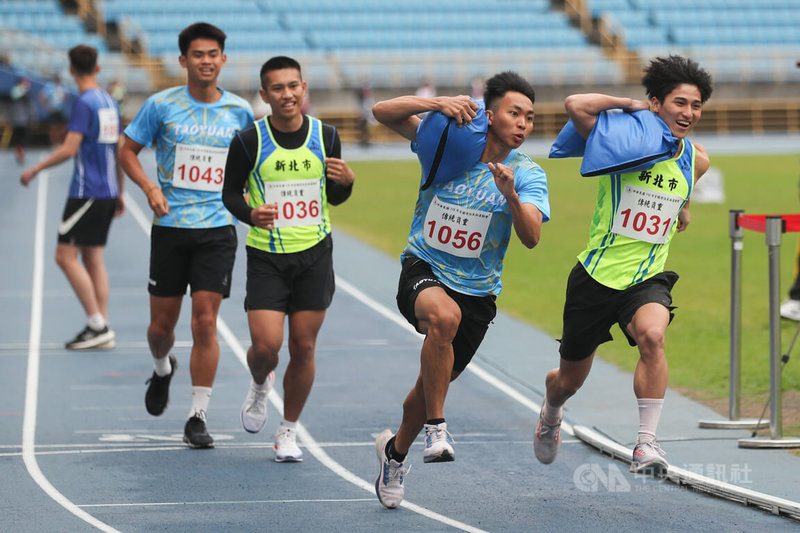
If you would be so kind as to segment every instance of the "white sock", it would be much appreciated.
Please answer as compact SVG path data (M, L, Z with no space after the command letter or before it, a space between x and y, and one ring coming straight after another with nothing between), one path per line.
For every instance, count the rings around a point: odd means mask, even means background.
M261 392L266 391L269 389L269 376L268 376L264 383L260 384L251 379L251 386L252 390Z
M297 423L296 421L294 422L287 421L286 419L283 419L280 424L280 425L290 429L296 429Z
M637 444L642 442L651 441L655 439L656 430L660 417L664 401L664 399L639 398L638 405L640 424L637 440Z
M106 325L106 321L101 313L97 313L87 317L87 325L92 329L96 331L102 330Z
M160 377L164 377L168 375L172 372L172 367L168 355L162 358L157 358L153 357L154 367L155 373Z
M551 425L558 423L562 419L563 411L563 405L558 407L554 407L549 403L545 397L544 404L542 410L542 417L545 423Z
M192 386L192 407L188 417L190 418L202 412L201 418L205 418L205 414L207 411L212 391L211 387Z

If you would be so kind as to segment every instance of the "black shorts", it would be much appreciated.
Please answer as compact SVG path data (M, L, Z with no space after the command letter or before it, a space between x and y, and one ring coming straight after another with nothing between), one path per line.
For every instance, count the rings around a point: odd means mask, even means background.
M110 226L116 210L117 204L117 198L88 198L84 199L68 198L64 210L61 223L58 230L58 242L62 244L71 244L77 246L105 246Z
M246 294L244 305L245 310L273 310L287 313L308 310L324 310L330 306L335 288L334 274L332 260L332 239L330 234L321 241L307 250L291 253L272 253L248 246L247 250L247 271Z
M613 289L599 283L590 276L579 262L572 270L568 279L563 318L563 329L559 351L562 358L571 361L580 361L590 356L600 344L612 340L610 329L616 322L627 338L631 346L637 345L626 329L638 309L648 303L660 303L670 310L670 323L674 316L672 303L671 290L679 278L675 272L665 271L624 290Z
M192 293L201 290L219 293L226 299L230 294L231 280L238 240L234 226L230 226L202 229L193 229L153 226L151 234L150 274L148 290L151 295L161 297L183 296L190 285Z
M420 292L426 288L435 286L440 287L457 303L461 311L462 319L452 343L454 352L454 370L460 372L464 370L476 352L484 337L489 325L496 315L495 295L479 296L468 295L450 289L435 277L429 264L415 256L409 256L403 261L396 299L399 311L420 333L414 310L415 302Z

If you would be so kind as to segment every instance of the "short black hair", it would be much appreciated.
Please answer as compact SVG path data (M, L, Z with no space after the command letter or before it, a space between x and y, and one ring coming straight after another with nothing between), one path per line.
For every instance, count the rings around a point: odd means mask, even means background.
M513 91L521 93L530 99L533 104L535 100L535 91L530 83L517 73L510 71L504 71L493 76L487 80L484 95L484 101L486 109L489 109L509 91Z
M285 69L295 69L299 72L302 80L302 73L300 63L293 58L286 56L274 56L266 61L262 66L260 70L260 77L262 88L265 88L264 83L265 75L271 71Z
M70 64L77 75L87 75L94 74L96 69L98 53L96 49L87 45L80 44L70 49L68 53Z
M677 87L682 84L696 85L701 95L701 102L705 103L710 97L713 91L711 75L693 60L677 55L670 55L666 57L657 57L651 60L649 64L644 70L645 73L641 83L645 87L648 97L654 97L661 103Z
M220 47L220 51L224 51L225 42L227 35L219 28L211 24L203 22L198 22L183 29L180 33L178 38L178 42L181 55L185 56L188 52L189 47L192 41L196 39L203 38L216 40Z

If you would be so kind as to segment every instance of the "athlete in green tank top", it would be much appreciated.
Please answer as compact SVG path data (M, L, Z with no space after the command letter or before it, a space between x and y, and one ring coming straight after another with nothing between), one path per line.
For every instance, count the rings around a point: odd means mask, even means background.
M639 356L633 379L639 414L639 428L630 468L635 473L662 473L668 465L656 440L656 431L667 387L668 369L665 353L665 333L673 315L671 289L679 276L663 270L673 235L686 229L690 221L689 196L695 182L709 167L708 157L702 146L691 143L685 138L700 119L702 107L712 93L711 77L693 61L679 56L653 58L646 69L643 81L649 100L641 101L601 94L578 94L567 97L564 106L578 133L585 139L592 135L605 135L602 141L615 144L614 130L593 130L599 114L616 108L631 113L650 109L664 122L678 142L678 148L671 158L640 172L612 174L600 178L597 202L591 225L589 242L569 276L563 318L559 366L547 373L545 397L533 440L536 457L545 465L556 459L560 446L560 428L564 403L581 388L590 371L594 355L599 345L612 339L610 330L617 322L632 346L638 346Z

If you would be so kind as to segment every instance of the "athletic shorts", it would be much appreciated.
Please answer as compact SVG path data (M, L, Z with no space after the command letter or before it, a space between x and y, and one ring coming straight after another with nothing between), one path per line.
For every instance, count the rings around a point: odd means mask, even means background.
M415 256L409 256L403 261L396 300L398 308L407 321L421 334L414 311L415 302L421 291L429 287L441 287L459 306L462 316L456 335L453 340L454 360L453 371L462 372L470 362L482 341L489 326L496 314L495 295L476 296L460 293L449 288L436 278L429 264Z
M225 298L229 297L237 243L237 236L234 226L225 226L213 228L193 229L153 226L151 234L150 274L148 290L151 295L161 297L183 296L186 292L187 286L191 286L191 293L202 290L219 293Z
M571 361L579 361L588 358L600 344L612 340L610 329L616 322L632 346L637 345L626 329L637 310L644 305L650 303L659 303L668 308L670 312L670 323L674 317L672 304L671 289L679 278L675 272L665 271L624 290L613 289L599 283L590 276L579 262L572 270L568 279L563 318L563 329L559 351L562 358Z
M335 288L334 274L332 260L332 235L327 235L324 239L307 250L291 253L272 253L248 246L247 250L247 271L246 294L244 305L246 311L253 310L273 310L287 313L308 310L324 310L330 306Z
M88 198L84 199L68 198L64 210L61 223L58 230L58 242L62 244L71 244L77 246L105 246L110 226L116 210L117 204L117 198Z

